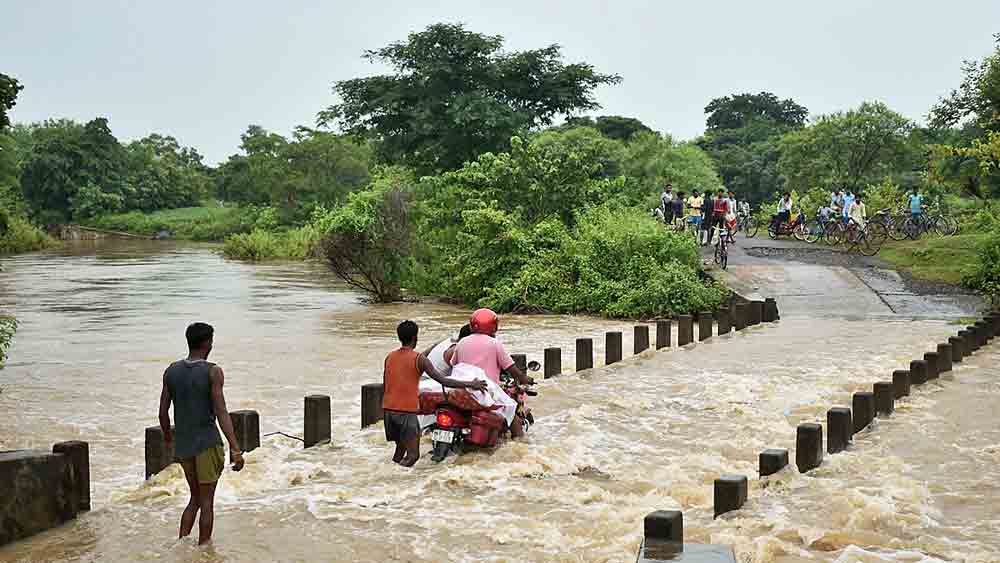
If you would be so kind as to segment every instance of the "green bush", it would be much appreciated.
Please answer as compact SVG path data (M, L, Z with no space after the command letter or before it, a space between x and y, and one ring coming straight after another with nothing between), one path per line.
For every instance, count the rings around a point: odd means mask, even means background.
M15 318L11 316L0 315L0 368L2 368L3 364L7 357L7 353L17 328L18 324Z
M204 206L157 211L152 213L133 212L102 216L86 221L87 226L103 229L151 236L161 231L168 231L176 238L189 240L218 242L233 234L248 232L259 225L261 215L265 216L263 221L269 228L272 215L258 208L246 208L211 206Z
M10 215L4 210L0 209L0 254L9 254L34 251L43 249L53 244L52 238L22 217Z
M252 261L260 261L275 258L281 256L282 244L281 235L261 229L254 229L248 233L234 234L225 239L223 251L226 257Z
M980 245L978 251L978 263L963 276L963 284L972 289L980 291L994 306L1000 306L1000 229L994 229Z

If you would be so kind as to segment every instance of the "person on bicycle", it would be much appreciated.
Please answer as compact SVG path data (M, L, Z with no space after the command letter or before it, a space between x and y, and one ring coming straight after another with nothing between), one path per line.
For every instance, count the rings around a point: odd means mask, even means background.
M712 201L712 224L710 229L717 227L720 229L720 236L726 224L726 217L729 212L729 201L723 189L719 188L717 192L716 196ZM710 230L708 242L712 241L712 233Z
M701 221L701 208L704 200L696 189L686 203L688 211L687 212L688 223L693 226L696 230L700 227Z
M775 230L778 231L781 225L789 223L793 206L793 204L790 192L785 191L780 200L779 200L777 213L774 217L775 226Z
M672 226L683 228L684 212L685 203L684 192L679 192L675 198L671 202L671 216L673 220Z
M912 219L915 221L919 220L923 207L923 198L919 193L917 188L914 188L912 193L908 198L909 206Z

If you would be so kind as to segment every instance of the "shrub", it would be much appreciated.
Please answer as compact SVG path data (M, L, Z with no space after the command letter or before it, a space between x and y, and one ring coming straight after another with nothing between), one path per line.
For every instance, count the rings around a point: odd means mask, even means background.
M1000 229L992 231L989 235L980 245L978 250L979 258L978 263L968 272L963 277L963 284L972 289L980 291L994 306L1000 306Z
M165 230L170 232L176 238L189 240L218 242L233 234L249 232L259 225L267 225L270 220L267 216L262 222L260 208L246 208L211 206L161 210L153 213L132 212L102 216L86 221L87 225L96 228L126 232L143 235L152 235Z
M260 229L255 229L250 232L232 235L225 239L223 252L227 257L253 261L260 261L275 258L281 256L281 246L280 235Z
M34 251L44 249L53 243L52 238L22 217L10 215L0 208L0 254L9 254Z
M0 315L0 366L1 368L7 357L9 346L12 341L17 328L18 324L15 318L10 316Z

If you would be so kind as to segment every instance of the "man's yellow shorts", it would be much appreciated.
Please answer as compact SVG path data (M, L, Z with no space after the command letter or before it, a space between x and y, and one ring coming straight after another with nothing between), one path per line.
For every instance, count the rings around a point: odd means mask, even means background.
M195 456L184 461L189 463L193 462L197 479L199 484L208 484L217 482L220 478L223 472L225 465L225 451L223 445L219 443L204 450Z

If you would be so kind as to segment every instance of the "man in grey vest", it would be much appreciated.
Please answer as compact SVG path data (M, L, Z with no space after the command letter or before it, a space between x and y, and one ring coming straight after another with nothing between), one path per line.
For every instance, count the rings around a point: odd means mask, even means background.
M206 361L212 349L214 329L206 323L194 323L187 328L186 334L189 350L188 358L172 363L164 372L159 411L160 425L167 443L175 442L175 454L182 466L190 489L191 497L181 517L179 538L188 537L199 514L199 545L208 543L211 539L214 521L214 497L217 483L225 467L225 455L219 430L216 425L216 418L229 444L232 469L240 472L244 463L223 394L224 374L220 367ZM176 427L172 432L169 409L173 402Z

